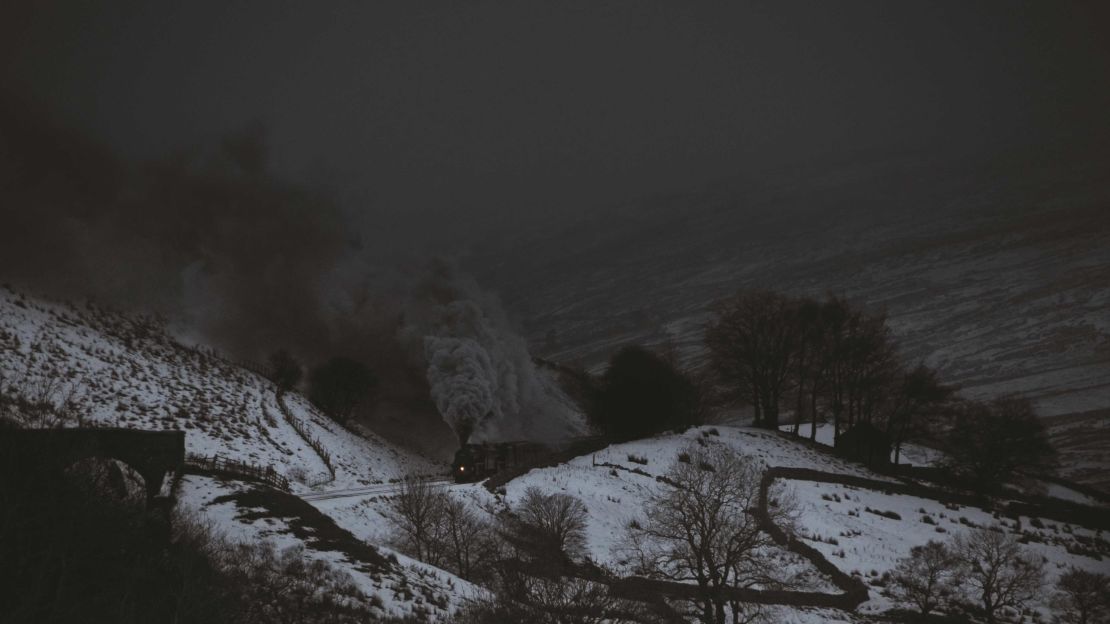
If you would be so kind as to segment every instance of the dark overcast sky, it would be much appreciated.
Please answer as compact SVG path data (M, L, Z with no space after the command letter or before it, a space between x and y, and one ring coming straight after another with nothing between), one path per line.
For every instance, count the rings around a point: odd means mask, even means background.
M24 9L4 9L5 88L102 139L127 156L147 158L183 145L215 142L221 135L258 119L270 128L276 167L290 175L328 183L370 222L391 226L441 222L450 226L522 219L542 211L592 206L653 193L684 189L778 163L816 158L841 159L859 152L930 150L940 155L1107 134L1110 105L1107 11L1095 2L854 1L666 2L593 0L586 2L278 2L161 2L23 2Z

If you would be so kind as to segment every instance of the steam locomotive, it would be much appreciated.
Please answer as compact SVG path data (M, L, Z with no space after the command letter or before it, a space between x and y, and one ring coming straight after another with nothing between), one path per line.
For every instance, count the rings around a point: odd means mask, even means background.
M553 464L602 448L606 443L602 437L582 437L568 440L556 445L548 445L529 441L465 444L456 452L452 467L452 475L456 483L464 483L481 481L502 472Z
M471 444L464 444L456 453L451 469L456 483L474 482L483 480L502 471L538 463L551 454L552 449L542 444L524 441Z

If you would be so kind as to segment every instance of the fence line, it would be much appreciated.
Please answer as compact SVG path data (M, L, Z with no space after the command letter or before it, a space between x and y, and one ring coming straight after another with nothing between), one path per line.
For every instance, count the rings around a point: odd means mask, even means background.
M330 473L330 478L312 484L313 487L335 481L336 475L331 456L318 437L312 435L308 427L303 420L293 416L285 403L283 390L277 390L277 404L284 418L290 425L319 456Z
M247 480L260 482L286 492L290 491L289 480L274 469L272 465L263 466L258 464L244 462L221 457L217 454L210 456L195 454L187 454L185 462L186 468L204 472L224 474Z
M272 366L268 364L251 360L229 360L232 364L255 373L267 379L272 380L274 374L274 370Z

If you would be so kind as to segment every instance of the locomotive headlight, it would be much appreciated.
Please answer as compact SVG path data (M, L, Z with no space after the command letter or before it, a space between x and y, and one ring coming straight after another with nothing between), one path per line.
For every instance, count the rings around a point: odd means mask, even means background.
M464 466L460 466L459 469L460 472L465 472L465 468Z

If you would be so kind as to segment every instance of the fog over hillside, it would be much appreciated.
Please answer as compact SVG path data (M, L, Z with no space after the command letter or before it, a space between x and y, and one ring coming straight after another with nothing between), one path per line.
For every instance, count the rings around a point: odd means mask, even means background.
M621 346L645 342L673 352L695 369L706 362L702 339L708 304L741 288L774 288L797 294L841 293L870 308L886 310L902 352L909 361L924 361L971 399L1018 392L1035 400L1040 415L1050 419L1068 471L1106 483L1110 405L1110 192L1104 176L1110 161L1096 153L1079 155L1020 151L999 162L946 162L919 156L825 167L788 169L762 179L723 185L718 189L630 202L621 211L541 233L494 253L477 253L470 259L481 279L506 293L505 304L523 320L533 349L551 359L597 370Z

